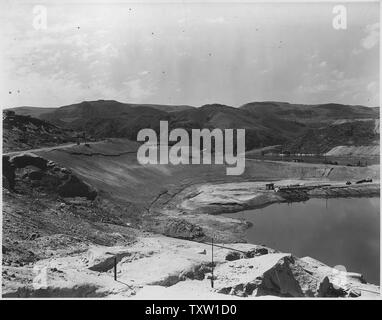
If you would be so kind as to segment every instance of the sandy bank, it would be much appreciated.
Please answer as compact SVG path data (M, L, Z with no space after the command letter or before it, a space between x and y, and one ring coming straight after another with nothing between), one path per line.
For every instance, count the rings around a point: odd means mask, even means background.
M208 184L190 187L184 190L175 197L172 202L167 204L167 208L177 209L184 213L201 213L216 214L232 212L263 207L273 203L286 202L306 201L310 198L354 197L366 197L379 196L380 190L379 182L346 185L345 181L309 180L279 180L272 182L278 187L294 186L299 185L301 189L292 189L285 191L266 190L265 185L270 182L263 181L213 184Z
M273 181L277 187L284 187L290 185L299 185L305 188L301 190L282 191L266 190L265 185L270 181L252 181L229 183L208 183L189 186L169 196L165 194L157 199L151 209L158 214L146 220L149 230L178 238L193 239L209 239L212 235L222 242L243 242L243 232L252 225L244 220L225 217L221 214L265 207L276 203L306 201L311 198L366 197L380 196L380 187L379 182L346 185L346 181L333 181L312 179L308 180L288 180ZM198 226L198 232L184 232L184 228L175 227L177 223L181 225L180 221L184 221L191 226ZM175 225L171 221L178 221Z

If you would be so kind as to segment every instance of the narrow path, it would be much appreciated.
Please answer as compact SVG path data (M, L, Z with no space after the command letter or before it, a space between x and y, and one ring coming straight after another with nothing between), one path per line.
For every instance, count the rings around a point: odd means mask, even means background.
M59 145L55 146L47 147L32 149L16 151L5 153L3 153L3 156L12 156L25 153L31 153L43 151L51 151L59 149L63 149L75 146L78 144L76 143L72 143L70 144ZM102 141L97 141L95 142L88 142L88 144L96 144Z

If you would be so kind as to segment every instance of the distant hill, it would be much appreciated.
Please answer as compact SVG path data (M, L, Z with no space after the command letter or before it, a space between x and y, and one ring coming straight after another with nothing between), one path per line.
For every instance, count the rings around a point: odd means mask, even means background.
M269 117L263 118L253 116L250 112L236 108L231 107L224 105L214 104L210 104L195 109L178 112L172 114L172 127L180 127L188 129L199 128L219 128L223 129L232 128L242 128L246 129L246 147L249 149L282 143L286 142L290 138L294 137L302 133L305 129L305 125L292 121Z
M50 109L46 111L39 108L24 107L12 109L18 113L29 114L60 127L81 131L86 131L87 134L97 138L112 137L126 137L135 141L138 130L145 128L151 128L159 132L159 120L168 120L170 128L184 128L188 130L199 128L242 128L246 129L246 146L247 150L275 145L280 145L293 151L309 150L314 149L318 152L326 152L332 147L340 145L348 145L352 143L375 143L377 135L369 136L368 126L375 120L379 119L379 108L333 104L308 105L283 102L254 102L246 104L238 108L219 104L209 104L196 108L184 105L174 106L150 104L131 104L110 100L99 100L97 101L86 101L76 104ZM348 126L353 128L353 135L349 136Z
M29 116L33 117L38 118L43 114L52 112L58 108L52 108L34 107L24 106L22 107L10 108L6 110L14 111L18 114L17 115Z
M135 115L153 109L167 113L192 109L194 107L183 105L168 105L146 104L133 104L123 103L113 100L98 100L96 101L86 101L76 104L69 105L57 108L42 108L26 107L12 108L7 110L12 110L21 115L28 115L50 121L57 124L77 127L77 121L83 122L85 120L100 118L117 118L120 116Z
M132 106L141 107L148 107L156 109L167 112L175 112L187 110L194 109L194 107L186 105L165 105L147 104L140 104L136 105L132 105Z
M240 109L247 110L255 116L258 117L266 117L271 116L286 120L293 120L311 125L315 123L326 123L341 120L377 119L379 118L379 108L371 108L363 106L359 106L336 104L332 103L328 104L308 105L300 104L292 104L285 102L253 102L241 106Z
M296 139L292 140L284 146L284 149L292 153L302 153L309 154L326 153L335 147L340 146L379 146L379 132L375 128L375 123L379 120L370 120L368 121L360 121L348 122L336 125L331 125L321 128L308 129L304 134Z

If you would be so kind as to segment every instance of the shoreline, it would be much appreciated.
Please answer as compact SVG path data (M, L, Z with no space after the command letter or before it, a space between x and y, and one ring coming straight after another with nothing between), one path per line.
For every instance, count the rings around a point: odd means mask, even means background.
M311 186L319 183L323 185L329 182L324 180L272 180L276 184L284 186L297 183L302 183L312 189L305 191L294 191L288 194L271 190L264 190L266 181L252 181L221 183L207 183L188 186L174 193L168 199L168 194L158 197L150 211L151 212L145 227L149 231L180 239L201 240L210 239L213 235L216 240L225 243L241 243L245 242L243 235L246 230L252 226L251 222L223 216L226 214L263 208L276 203L289 203L307 201L312 198L348 198L381 196L379 182L363 184L355 184L348 186L343 182L331 182L331 186L311 188Z
M260 296L281 297L285 292L294 297L322 297L329 296L346 297L375 296L379 290L379 286L367 282L361 274L350 272L342 274L326 264L308 256L299 258L289 253L283 253L266 246L244 242L217 241L218 246L214 251L216 255L215 282L214 290L210 288L210 270L208 266L211 253L209 244L201 244L174 236L159 235L145 232L129 244L108 246L90 245L75 253L70 251L65 254L52 256L24 266L3 265L5 284L3 296L11 298L22 297L111 297L137 299L153 298L163 296L182 296L191 298L252 299ZM226 206L232 206L233 198L239 203L250 205L269 205L282 200L277 192L261 190L262 182L248 182L239 182L189 186L178 193L162 208L174 206L174 201L189 201L197 197L207 200L203 205L210 204L217 207L216 196L220 196ZM227 233L233 233L232 222L236 219L226 218L218 214L195 213L198 209L189 204L188 213L176 214L180 218L218 233L220 228ZM329 194L333 197L339 197L340 193L348 197L370 196L371 192L379 195L379 183L350 187L337 184L330 189L319 188L310 196L318 198ZM35 288L30 278L35 265L42 268L46 267L49 275L49 284L47 288L41 287ZM109 267L112 254L118 257L119 282L115 284ZM345 286L332 291L332 286L341 281L344 276L350 287ZM271 285L281 276L285 277L280 287ZM220 245L242 251L244 255L219 247ZM169 215L162 212L161 217L169 224ZM236 229L247 228L248 224L239 223ZM262 279L257 286L252 286L254 279ZM205 198L206 191L212 192L213 196ZM228 198L221 197L227 194L227 190L232 192ZM280 180L285 184L289 184L292 180ZM177 261L176 266L167 261ZM184 202L177 202L178 209ZM148 271L142 275L142 268Z
M340 290L332 294L328 288L336 281L334 269L310 257L298 258L290 254L277 252L271 248L243 242L239 235L249 227L248 223L225 217L220 213L241 211L282 202L302 200L309 198L379 196L379 181L370 184L345 186L346 180L357 181L366 177L379 178L379 167L357 168L321 166L295 163L290 164L250 161L245 175L237 178L227 177L220 167L214 166L207 171L205 167L139 167L129 154L111 159L95 155L90 162L88 156L77 156L58 150L37 151L37 155L54 162L60 169L57 174L48 170L49 175L61 174L68 169L81 180L98 190L100 196L95 200L74 199L66 201L49 189L31 189L32 179L17 177L17 185L23 193L3 192L3 216L6 222L3 262L6 295L16 297L66 296L142 297L155 288L157 296L185 295L190 294L207 298L217 294L224 299L231 297L281 296L286 292L292 296L353 295L354 291ZM219 278L214 289L210 289L210 247L187 240L210 240L214 235L214 243L251 253L250 257L236 255L223 249L216 249L217 263L216 274ZM277 185L303 184L310 187L315 184L332 184L331 188L322 187L285 194L265 189L265 184L272 181ZM50 284L46 289L33 289L33 269L35 265L48 268ZM111 253L119 256L118 269L122 271L120 278L130 286L115 283L109 265ZM377 287L366 283L362 276L348 273L347 277L357 286L376 291ZM97 144L92 151L113 154L119 149L118 144ZM286 276L284 288L267 285L276 282L280 267ZM253 290L253 280L260 278L265 280ZM45 228L41 227L40 221L47 223ZM296 287L289 287L290 283L298 283ZM121 163L126 170L121 174Z

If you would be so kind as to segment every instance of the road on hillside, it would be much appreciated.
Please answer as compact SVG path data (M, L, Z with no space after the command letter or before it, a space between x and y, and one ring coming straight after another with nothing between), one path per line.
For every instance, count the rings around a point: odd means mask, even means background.
M5 153L3 153L3 156L12 156L24 153L31 153L43 151L51 151L53 150L66 148L75 146L78 144L76 143L72 143L70 144L58 145L56 146L46 147L34 149L24 150L16 151ZM100 142L98 141L94 142L89 142L86 144L94 144Z

